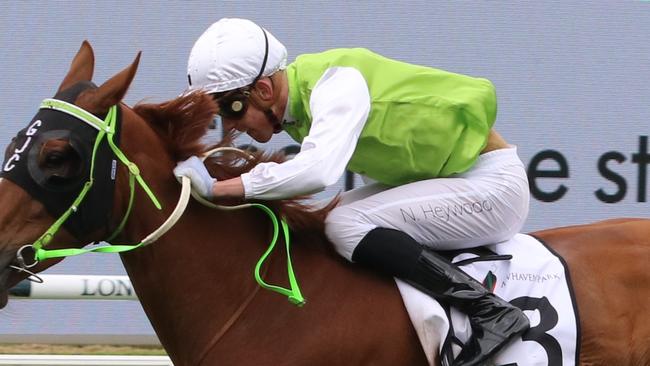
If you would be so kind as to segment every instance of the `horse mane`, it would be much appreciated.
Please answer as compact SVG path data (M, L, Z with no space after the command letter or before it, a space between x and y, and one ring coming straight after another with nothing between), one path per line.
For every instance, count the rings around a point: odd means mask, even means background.
M202 91L190 91L172 100L157 104L140 102L133 107L134 111L152 126L158 134L175 161L182 161L194 155L200 155L216 147L234 147L233 141L238 135L231 131L219 141L210 145L202 139L208 131L210 125L219 108L212 97ZM294 231L301 233L316 233L323 236L325 216L338 204L338 198L334 199L322 208L317 208L305 202L308 196L302 196L291 199L268 201L263 202L284 218ZM206 166L213 176L220 180L236 177L249 171L259 163L268 162L282 162L287 158L280 152L268 153L262 151L246 152L251 156L247 159L240 154L228 152L206 159ZM242 203L231 201L227 203Z

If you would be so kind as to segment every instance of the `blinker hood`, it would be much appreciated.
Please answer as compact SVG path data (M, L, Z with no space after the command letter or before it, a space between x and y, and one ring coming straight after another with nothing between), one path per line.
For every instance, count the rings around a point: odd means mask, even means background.
M13 182L22 188L35 199L41 202L49 213L55 218L61 216L72 204L89 178L93 156L93 149L98 133L98 129L67 113L42 107L27 127L19 131L6 153L0 176ZM105 137L99 144L95 157L92 187L76 211L65 221L64 226L77 240L88 241L87 236L98 229L107 227L112 211L117 159L111 149ZM68 166L62 172L45 168L39 160L45 144L53 140L58 140L67 145L66 152ZM72 103L83 90L97 87L89 82L81 82L58 94L53 98ZM112 140L119 146L121 112L118 106L116 132Z

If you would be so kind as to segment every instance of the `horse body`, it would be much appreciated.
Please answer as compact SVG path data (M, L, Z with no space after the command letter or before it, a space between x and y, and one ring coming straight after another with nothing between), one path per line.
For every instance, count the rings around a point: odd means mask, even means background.
M191 365L425 365L427 361L392 278L381 277L349 264L335 254L322 233L314 230L299 230L292 247L292 255L297 276L308 303L302 309L291 305L282 296L260 289L253 279L252 269L270 240L270 225L266 216L252 208L238 211L214 211L192 201L176 226L151 245L122 255L122 260L145 311L162 343L176 366ZM644 312L650 293L650 275L645 271L650 258L650 221L630 219L544 231L535 234L562 255L569 266L580 314L582 347L580 357L582 365L650 365L650 321ZM176 160L199 153L204 147L198 141L205 132L216 107L209 96L195 93L157 106L136 106L133 110L122 104L122 149L140 168L144 177L163 204L163 211L156 211L142 191L137 189L132 215L117 242L137 242L166 220L178 197L181 188L171 173ZM0 188L0 295L27 275L7 268L20 246L36 239L53 221L42 206L12 182L2 179ZM97 89L80 95L75 104L99 116L121 100L135 73L137 61ZM82 80L91 80L94 60L91 47L84 43L60 89ZM111 227L116 227L127 206L129 192L127 171L123 167L118 170ZM268 282L285 283L286 264L281 253L276 253L265 270ZM72 238L64 229L54 238L68 243ZM57 262L40 263L35 269L39 271ZM216 174L223 174L223 166L211 165ZM97 233L99 240L107 233Z

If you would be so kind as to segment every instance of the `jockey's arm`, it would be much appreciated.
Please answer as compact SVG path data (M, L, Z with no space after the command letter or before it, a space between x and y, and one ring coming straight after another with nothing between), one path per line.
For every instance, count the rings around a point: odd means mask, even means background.
M215 181L212 187L213 198L244 198L244 187L242 181L240 177L230 179L221 181Z
M358 70L351 68L333 68L326 71L313 89L310 100L310 109L312 113L312 121L308 136L303 139L300 152L292 159L279 164L271 162L259 164L249 172L240 177L216 183L213 187L214 197L243 197L247 199L283 199L317 192L334 183L341 177L354 151L359 136L370 111L370 99L367 84Z

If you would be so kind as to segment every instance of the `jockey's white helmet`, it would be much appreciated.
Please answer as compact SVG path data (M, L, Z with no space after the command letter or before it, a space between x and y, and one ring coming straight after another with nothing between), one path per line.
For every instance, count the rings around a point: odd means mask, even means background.
M215 93L227 91L243 87L251 84L259 77L269 76L279 70L286 68L287 58L287 49L272 34L250 20L233 18L223 18L211 25L198 39L191 50L188 62L188 79L191 89L202 89L208 93Z

